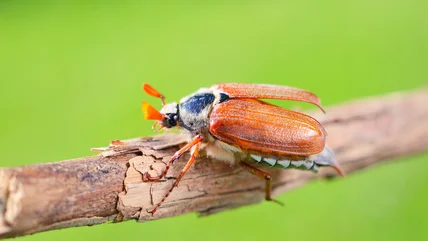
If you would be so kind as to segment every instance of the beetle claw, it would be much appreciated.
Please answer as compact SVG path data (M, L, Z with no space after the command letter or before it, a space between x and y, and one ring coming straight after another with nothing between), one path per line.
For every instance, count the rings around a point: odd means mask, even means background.
M148 181L158 181L164 177L161 175L156 177L152 177L147 171L143 176L143 181L147 182Z
M150 211L146 210L147 212L151 214L152 218L153 217L156 211L156 209L154 209Z

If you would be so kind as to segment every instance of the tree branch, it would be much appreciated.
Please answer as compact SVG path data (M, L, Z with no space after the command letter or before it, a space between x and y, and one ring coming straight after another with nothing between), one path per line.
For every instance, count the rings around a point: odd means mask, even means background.
M184 136L173 134L129 140L128 145L112 148L96 156L58 162L13 168L0 168L0 237L4 238L24 235L53 229L98 224L113 220L117 222L132 219L143 221L174 216L190 212L198 212L205 215L262 201L264 197L264 182L239 167L232 167L222 162L207 160L201 157L189 171L164 204L153 217L145 211L162 198L183 166L188 154L177 161L165 180L158 182L144 182L142 174L148 170L154 177L165 167L165 163L169 158L185 141ZM327 109L328 115L314 114L321 121L328 131L328 145L333 149L342 168L349 173L389 159L421 152L428 149L428 107L428 91L425 89L414 92L392 94L387 96L356 101ZM334 171L323 167L318 175L307 171L267 169L273 176L273 193L277 195L307 182L311 179L334 176Z

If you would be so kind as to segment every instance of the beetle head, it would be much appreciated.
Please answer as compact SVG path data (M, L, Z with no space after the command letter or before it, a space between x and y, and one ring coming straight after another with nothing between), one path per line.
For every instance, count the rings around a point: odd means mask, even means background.
M143 89L146 93L150 95L161 99L163 107L160 111L157 110L147 102L142 102L142 109L144 116L145 120L154 120L157 122L153 126L154 129L158 123L161 127L155 131L158 131L164 128L171 128L177 126L179 121L178 104L175 102L169 104L165 104L165 97L148 84L144 84Z

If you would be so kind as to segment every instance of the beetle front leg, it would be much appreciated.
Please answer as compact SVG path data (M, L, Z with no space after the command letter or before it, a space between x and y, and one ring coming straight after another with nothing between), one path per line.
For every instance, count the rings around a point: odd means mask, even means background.
M146 211L149 213L153 216L154 214L157 210L170 194L173 190L174 188L178 186L178 184L184 175L192 165L198 155L199 148L200 146L200 141L203 139L200 139L199 142L196 143L194 148L191 153L191 156L189 160L185 166L182 170L177 178L171 187L160 202L156 205L154 209L150 211Z
M165 177L169 169L175 160L177 160L181 155L187 151L193 146L200 142L203 138L202 135L197 135L192 141L187 144L182 148L175 153L168 162L166 167L165 169L160 176L156 177L154 177L150 176L150 174L146 172L144 175L144 179L150 181L157 181Z
M240 162L240 164L253 174L261 178L265 179L266 184L265 189L265 200L270 201L272 201L281 205L281 206L285 205L283 203L277 200L271 198L271 175L268 173L262 171L244 162Z

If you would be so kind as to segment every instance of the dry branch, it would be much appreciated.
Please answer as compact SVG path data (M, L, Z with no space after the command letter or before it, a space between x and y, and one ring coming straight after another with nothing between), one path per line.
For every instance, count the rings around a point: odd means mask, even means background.
M97 224L109 221L122 221L132 219L143 221L178 215L190 212L198 212L203 215L262 201L264 182L239 167L231 167L226 164L200 158L153 218L145 211L152 207L152 201L156 202L160 200L172 183L172 178L158 182L143 182L141 174L147 171L152 172L152 176L164 168L165 162L178 148L185 141L182 135L162 135L161 136L129 140L129 145L109 150L99 155L66 161L14 168L0 168L0 238L12 237L60 228ZM328 131L328 145L336 152L337 158L344 170L349 173L389 159L424 151L428 149L428 91L424 89L416 92L394 94L383 97L356 101L327 109L328 115L316 114ZM305 183L314 178L320 178L334 175L334 171L324 167L319 174L294 170L269 170L273 177L273 193L278 194ZM185 162L178 160L168 176L175 177Z

